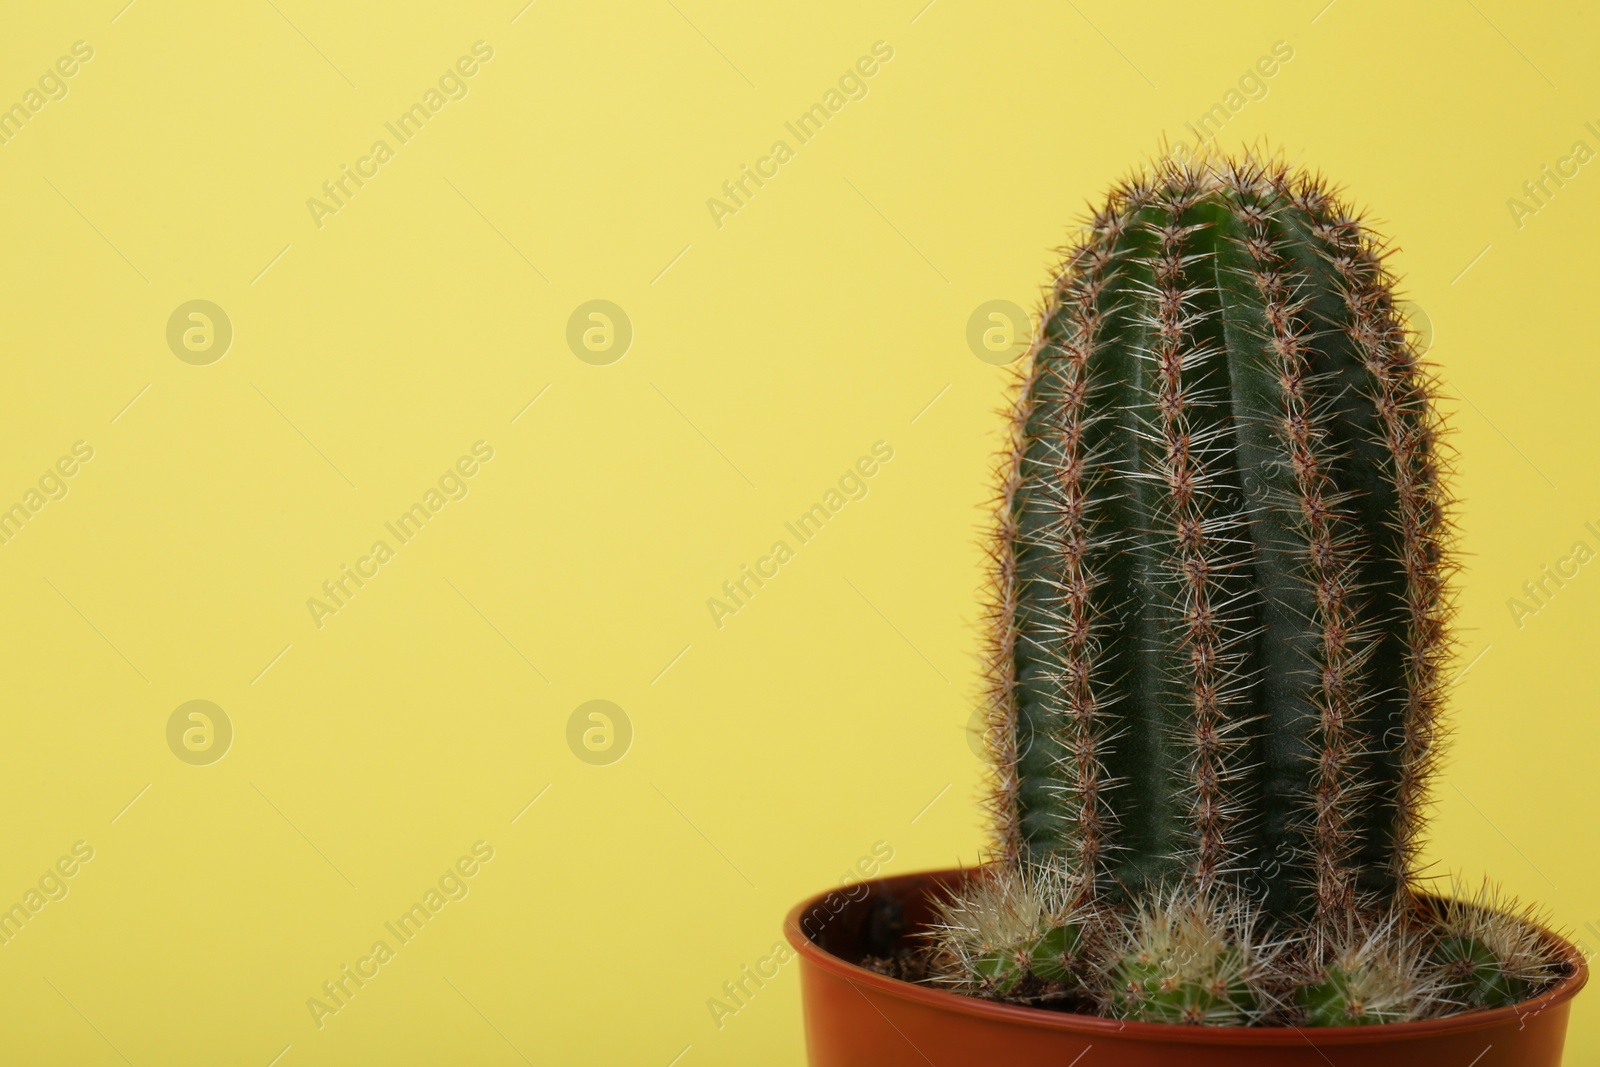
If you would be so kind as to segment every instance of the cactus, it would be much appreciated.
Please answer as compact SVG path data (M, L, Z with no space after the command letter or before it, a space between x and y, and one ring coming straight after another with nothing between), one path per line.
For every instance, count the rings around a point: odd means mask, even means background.
M1547 947L1543 942L1536 913L1500 896L1491 883L1485 883L1469 897L1457 888L1446 901L1432 955L1442 996L1458 1008L1503 1007L1528 999L1557 976Z
M1474 930L1443 946L1418 915L1412 880L1437 742L1447 636L1450 525L1433 382L1398 315L1384 247L1321 181L1252 156L1167 159L1116 188L1060 266L1017 387L1000 475L986 654L985 737L992 764L993 859L1006 893L1043 892L1037 872L1056 872L1089 917L1081 945L1120 944L1092 975L1065 970L1113 1014L1158 1021L1246 1022L1285 1012L1330 1025L1412 1018L1438 999L1419 961L1423 947L1446 956L1463 1003L1494 1000L1503 988L1483 978L1508 962ZM962 937L973 910L951 903L940 936L951 977L997 997L1034 964L1024 938ZM1299 994L1250 952L1248 931L1257 916L1302 974ZM1093 916L1115 916L1111 934L1095 933ZM1063 901L1011 910L1060 913Z
M1428 382L1396 316L1381 253L1359 223L1317 183L1249 162L1236 166L1171 164L1116 191L1058 277L1015 411L1015 438L1004 486L990 660L992 736L998 741L997 848L1006 858L1064 855L1103 892L1128 892L1179 880L1203 889L1275 859L1261 904L1272 917L1340 919L1361 899L1392 900L1417 847L1426 774L1433 759L1444 636L1445 512Z
M1164 891L1139 906L1131 922L1123 921L1111 959L1111 970L1106 983L1110 1012L1114 1017L1195 1025L1241 1025L1259 1018L1274 998L1267 987L1275 948L1258 944L1255 932L1255 915L1248 903L1226 894L1208 894L1186 889Z
M963 893L941 903L941 921L936 931L945 967L943 978L969 993L983 997L1039 1000L1077 989L1086 968L1083 940L1089 917L1075 906L1076 894L1061 869L1042 865L1030 868L1004 867L984 871Z
M1313 956L1318 962L1297 990L1297 1001L1306 1023L1313 1026L1353 1026L1408 1021L1422 1016L1442 996L1442 989L1431 985L1426 957L1418 940L1416 926L1397 910L1375 923L1366 923L1353 916L1350 923L1333 942L1323 945Z

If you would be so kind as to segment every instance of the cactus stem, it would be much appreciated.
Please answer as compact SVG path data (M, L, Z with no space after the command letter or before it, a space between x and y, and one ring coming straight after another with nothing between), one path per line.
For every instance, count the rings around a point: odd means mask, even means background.
M1361 547L1338 503L1339 493L1330 478L1329 432L1306 392L1313 373L1307 357L1312 329L1304 320L1305 301L1295 288L1278 235L1273 233L1275 203L1256 202L1260 210L1244 219L1244 249L1251 259L1250 275L1262 304L1262 315L1269 330L1265 348L1278 379L1282 416L1276 428L1291 469L1297 506L1292 517L1305 545L1305 580L1311 588L1320 640L1308 665L1315 680L1311 702L1317 711L1320 755L1315 775L1314 823L1309 829L1311 851L1317 858L1315 871L1318 920L1334 925L1355 909L1355 887L1349 872L1354 856L1348 808L1359 800L1360 790L1353 778L1354 757L1360 741L1353 728L1361 710L1354 693L1365 658L1352 604L1358 582L1352 554Z

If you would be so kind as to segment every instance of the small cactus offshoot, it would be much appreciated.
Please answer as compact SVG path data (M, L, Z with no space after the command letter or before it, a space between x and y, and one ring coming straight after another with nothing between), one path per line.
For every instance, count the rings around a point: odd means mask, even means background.
M1526 999L1562 973L1567 961L1532 922L1485 897L1433 907L1414 886L1450 658L1450 509L1434 379L1401 319L1385 246L1325 183L1268 159L1168 157L1118 186L1063 256L1016 386L999 478L987 619L985 733L992 765L993 869L947 905L938 937L943 980L982 996L1031 1002L1072 989L1124 1018L1232 1025L1298 1019L1317 1025L1373 1025Z
M1334 943L1314 951L1310 974L1297 992L1297 1004L1308 1026L1357 1026L1409 1021L1419 1017L1438 1000L1439 989L1432 985L1426 958L1411 924L1400 913L1393 913L1375 925L1352 924Z
M1458 891L1446 901L1439 926L1439 935L1432 954L1443 996L1462 1009L1510 1006L1534 995L1561 975L1532 910L1519 908L1515 901L1502 899L1492 884L1486 882L1468 898Z
M1087 968L1084 939L1090 916L1074 907L1075 894L1069 880L1059 870L1043 867L1026 871L994 866L978 874L961 893L940 902L940 923L935 927L936 950L946 965L943 980L982 997L1039 1000L1078 992Z
M1222 903L1213 897L1185 891L1161 894L1141 907L1123 928L1114 948L1107 982L1111 1014L1123 1019L1196 1025L1245 1025L1262 1015L1272 999L1266 987L1272 953L1256 943L1254 914L1246 903Z

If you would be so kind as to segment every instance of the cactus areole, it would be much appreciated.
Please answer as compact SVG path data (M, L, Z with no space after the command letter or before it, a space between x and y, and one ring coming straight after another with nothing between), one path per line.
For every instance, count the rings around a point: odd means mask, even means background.
M1182 880L1201 888L1230 883L1257 896L1272 919L1333 919L1359 904L1386 904L1404 884L1417 848L1426 785L1435 750L1445 639L1445 508L1429 382L1398 318L1382 251L1362 225L1316 183L1249 162L1219 166L1171 165L1119 188L1068 257L1054 285L1014 409L1013 444L1005 463L990 620L988 737L995 767L996 850L1008 863L1059 855L1104 894L1129 895Z

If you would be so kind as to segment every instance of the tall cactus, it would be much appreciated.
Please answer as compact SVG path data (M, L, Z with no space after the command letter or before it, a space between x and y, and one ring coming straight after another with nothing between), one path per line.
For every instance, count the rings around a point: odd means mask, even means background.
M1446 507L1429 379L1397 316L1382 246L1320 182L1250 157L1240 162L1168 160L1117 188L1059 271L1018 390L1000 494L988 655L988 739L996 772L992 800L997 858L1012 865L1065 862L1101 901L1129 900L1175 886L1249 891L1271 924L1339 926L1358 909L1386 907L1402 893L1418 847L1425 791L1435 755L1447 608Z
M1320 181L1256 159L1169 159L1117 188L1060 267L1017 389L999 493L987 662L987 741L993 765L994 862L941 899L931 947L933 979L978 995L1157 1022L1342 1026L1404 1021L1526 1000L1566 972L1570 961L1534 918L1486 888L1470 900L1430 901L1412 885L1436 743L1448 639L1448 505L1432 382L1397 315L1383 247Z

